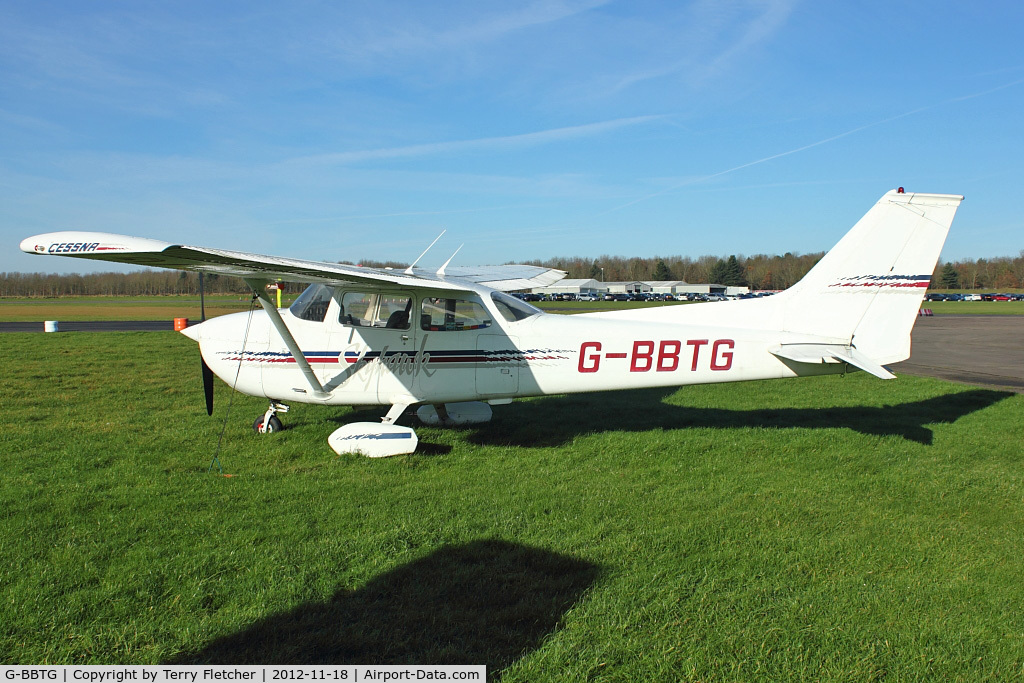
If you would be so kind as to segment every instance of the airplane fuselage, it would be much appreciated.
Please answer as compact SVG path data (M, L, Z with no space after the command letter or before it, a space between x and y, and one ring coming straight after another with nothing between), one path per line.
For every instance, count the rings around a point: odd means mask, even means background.
M325 312L303 318L303 311L281 310L283 318L325 391L314 393L264 311L227 315L204 323L199 337L204 358L216 374L239 391L276 400L342 405L379 405L476 401L500 402L515 397L777 378L845 371L843 364L804 366L797 371L768 351L780 342L780 332L666 323L607 320L591 315L548 315L521 303L511 316L504 306L510 297L484 288L456 296L449 292L374 292L361 288L332 287ZM386 301L410 307L405 323L393 327L381 326L387 316L363 311L354 319L342 303L358 300L381 308ZM727 302L688 306L732 306ZM444 319L445 303L454 314Z

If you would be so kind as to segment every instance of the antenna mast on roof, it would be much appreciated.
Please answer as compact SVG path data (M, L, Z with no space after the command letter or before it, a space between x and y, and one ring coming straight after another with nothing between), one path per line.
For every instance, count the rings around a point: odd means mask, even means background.
M413 268L442 236L447 230L443 230L438 236L420 255L404 272L407 275L414 275Z

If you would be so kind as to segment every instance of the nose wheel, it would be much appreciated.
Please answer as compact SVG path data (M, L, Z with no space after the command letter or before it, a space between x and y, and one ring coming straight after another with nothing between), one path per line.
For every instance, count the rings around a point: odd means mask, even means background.
M277 416L278 412L284 413L290 410L288 406L280 402L272 401L266 412L255 420L253 427L256 433L263 434L278 432L283 429L283 425L281 421Z

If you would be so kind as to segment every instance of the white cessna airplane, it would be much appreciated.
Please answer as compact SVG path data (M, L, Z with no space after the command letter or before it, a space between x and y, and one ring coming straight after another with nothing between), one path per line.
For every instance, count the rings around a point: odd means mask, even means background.
M882 366L909 358L911 329L962 195L904 193L902 188L887 193L800 282L782 293L767 298L563 316L546 313L502 292L549 285L565 276L561 271L529 266L450 267L448 262L437 271L376 269L174 244L150 239L92 232L57 232L25 238L22 251L240 276L251 286L264 311L226 315L187 328L183 333L200 343L208 411L212 412L212 373L241 393L269 398L271 406L256 422L257 432L271 432L282 428L277 413L287 411L286 402L391 406L381 423L350 423L333 432L328 442L337 453L354 452L375 457L414 452L418 441L413 429L395 424L407 408L418 405L417 416L425 424L469 424L489 421L491 408L519 397L843 373L856 368L886 380L895 377ZM264 287L278 280L311 284L288 309L277 309Z

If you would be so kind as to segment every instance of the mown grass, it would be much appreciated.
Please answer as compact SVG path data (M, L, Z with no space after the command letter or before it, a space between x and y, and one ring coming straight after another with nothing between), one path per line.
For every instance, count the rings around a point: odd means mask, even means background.
M139 297L93 297L87 296L51 298L0 298L0 321L17 322L30 322L48 320L68 321L127 320L170 320L181 317L199 320L201 311L199 296L189 295L175 296ZM248 310L250 297L243 295L208 295L205 299L205 310L207 317ZM288 306L298 294L292 293L282 297L282 304Z
M383 411L294 406L282 434L258 438L248 427L265 406L258 398L234 397L219 458L230 478L207 474L230 398L228 388L218 382L215 418L204 415L196 347L179 334L155 333L5 334L0 351L11 418L2 433L4 475L0 481L0 656L3 663L348 662L485 663L505 681L660 680L1005 680L1024 676L1024 564L1023 397L922 378L885 382L857 375L527 400L498 408L491 425L453 430L418 427L420 452L383 461L332 454L325 437L345 420L377 418Z
M930 309L936 314L996 315L1024 315L1024 302L1018 301L1003 302L999 301L927 301L922 303L922 308Z

